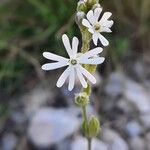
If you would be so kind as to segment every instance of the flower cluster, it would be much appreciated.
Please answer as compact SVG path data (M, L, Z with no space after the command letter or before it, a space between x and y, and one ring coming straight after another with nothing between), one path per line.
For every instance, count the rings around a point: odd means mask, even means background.
M47 63L42 66L43 71L44 70L52 70L68 66L59 78L57 82L57 87L62 87L65 82L67 79L69 80L68 89L70 91L74 88L76 76L77 76L81 84L84 88L87 88L87 80L94 84L96 83L96 80L94 76L87 70L82 66L85 65L96 65L101 64L103 63L105 59L104 57L100 57L99 54L104 50L100 47L97 47L88 51L84 53L78 53L78 51L79 41L77 37L73 37L72 42L70 42L68 37L65 33L63 36L62 34L62 40L65 48L69 57L70 58L65 58L49 52L44 52L43 55L46 58L55 62L50 63ZM105 32L111 32L110 28L111 28L113 24L113 20L107 20L110 18L111 14L110 12L105 12L101 18L100 20L102 9L99 4L95 6L97 7L94 7L86 13L84 11L86 4L89 1L85 0L83 0L79 2L80 8L84 10L83 11L78 10L77 13L78 17L80 17L81 22L81 26L87 30L90 34L95 45L97 46L98 42L99 39L103 46L108 46L109 44L108 40L100 33Z

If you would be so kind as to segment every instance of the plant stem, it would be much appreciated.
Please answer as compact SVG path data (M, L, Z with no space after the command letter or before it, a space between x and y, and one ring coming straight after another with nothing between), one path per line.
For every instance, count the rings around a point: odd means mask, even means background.
M87 115L86 106L85 106L83 107L82 108L82 112L83 118L86 124L88 124L88 120ZM88 146L88 150L91 150L91 141L92 139L91 138L87 138Z
M88 138L88 150L91 150L92 139L90 138Z

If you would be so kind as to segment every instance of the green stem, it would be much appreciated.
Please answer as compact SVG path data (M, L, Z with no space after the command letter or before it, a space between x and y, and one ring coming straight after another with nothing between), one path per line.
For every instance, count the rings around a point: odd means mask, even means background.
M88 150L91 150L92 140L91 138L88 138Z

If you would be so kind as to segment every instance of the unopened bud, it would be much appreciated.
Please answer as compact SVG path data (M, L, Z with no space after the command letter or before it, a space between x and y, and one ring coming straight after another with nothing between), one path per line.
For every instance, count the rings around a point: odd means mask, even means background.
M94 5L93 6L92 8L93 10L97 8L102 8L100 4L98 3Z
M84 92L80 93L75 96L75 103L81 107L83 107L87 105L88 105L89 101L89 96Z
M88 5L91 6L92 6L99 3L99 0L87 0Z
M88 137L91 138L97 136L98 132L99 134L100 129L100 125L98 119L96 117L92 116L89 121L88 125L89 131L88 130L89 134Z
M85 17L85 13L82 11L78 11L76 14L76 18L78 22L81 22L84 17Z
M84 1L80 1L78 2L77 11L81 11L86 12L87 8L87 7Z

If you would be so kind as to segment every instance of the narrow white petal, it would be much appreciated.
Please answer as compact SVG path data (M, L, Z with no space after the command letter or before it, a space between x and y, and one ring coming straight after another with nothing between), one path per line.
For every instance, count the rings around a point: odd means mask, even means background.
M87 14L87 18L91 24L94 24L95 22L94 14L92 10L90 10Z
M112 14L111 12L105 12L102 17L100 21L102 23L103 23L109 19Z
M103 35L99 34L99 38L103 46L108 46L109 44L109 42Z
M86 83L85 79L82 74L79 67L78 66L76 67L77 75L81 83L84 88L87 88L87 81Z
M101 32L106 32L111 33L112 31L107 27L101 27Z
M100 22L100 23L102 27L104 27L111 28L114 23L114 21L112 20L106 20L108 21Z
M62 74L59 78L56 84L57 87L62 87L68 77L70 73L70 67L68 67Z
M83 19L82 21L82 25L88 28L92 28L92 27L88 20L87 19Z
M70 43L68 36L65 34L62 36L62 40L66 50L70 58L72 55L73 55Z
M76 68L72 67L70 69L69 77L69 81L68 90L71 91L72 91L73 87L74 89L75 79L75 69Z
M99 18L102 11L102 8L96 8L94 11L95 22L98 21Z
M95 65L102 64L104 62L105 58L103 57L94 57L96 58L86 59L83 60L79 63L84 64L90 64Z
M79 41L77 37L74 37L72 41L72 47L73 53L73 57L76 57L78 49Z
M48 52L44 52L43 55L44 57L50 60L57 61L67 61L70 60L61 56L59 56L55 54Z
M48 63L43 65L42 68L44 70L52 70L60 68L68 65L66 62L56 62L54 63Z
M81 66L79 66L81 72L91 83L95 84L96 82L96 81L95 77L91 74L84 68Z
M97 55L103 51L104 50L100 47L96 47L98 48L95 48L85 53L79 57L79 62L83 60L81 59L85 60L83 59L89 59L87 58L94 57L96 55Z
M93 41L96 46L97 46L98 40L98 34L96 33L95 32L92 36Z
M95 32L93 28L89 28L88 31L93 34L95 33L93 32Z

